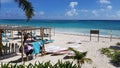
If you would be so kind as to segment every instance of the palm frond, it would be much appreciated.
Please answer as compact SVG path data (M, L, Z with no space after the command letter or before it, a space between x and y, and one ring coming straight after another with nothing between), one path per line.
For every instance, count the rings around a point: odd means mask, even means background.
M91 64L92 62L93 61L89 58L84 58L81 60L85 60L84 61Z
M74 56L70 57L72 59L77 60L78 66L81 67L82 65L82 64L86 63L84 62L90 63L93 61L89 58L86 58L87 52L80 52L72 48L68 48L68 50L70 50L74 52Z
M76 50L70 47L69 46L68 50L72 51L76 54L80 52Z
M20 8L22 8L25 13L25 14L27 17L27 21L29 21L34 15L34 11L31 3L26 0L16 0L14 1L18 3Z
M67 49L73 51L75 55L71 58L73 59L77 59L75 58L80 59L86 56L87 52L80 52L70 47Z

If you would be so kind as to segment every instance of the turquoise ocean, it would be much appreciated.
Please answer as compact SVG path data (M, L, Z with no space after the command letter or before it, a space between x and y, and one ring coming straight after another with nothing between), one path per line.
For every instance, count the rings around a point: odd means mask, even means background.
M111 31L112 31L112 35L116 37L120 37L120 20L32 20L28 22L27 22L24 20L6 20L2 19L4 20L0 20L0 24L5 25L19 25L26 26L41 27L50 27L55 28L55 31L60 33L64 33L77 34L82 34L89 35L91 29L92 30L100 30L100 35L103 36L109 36Z

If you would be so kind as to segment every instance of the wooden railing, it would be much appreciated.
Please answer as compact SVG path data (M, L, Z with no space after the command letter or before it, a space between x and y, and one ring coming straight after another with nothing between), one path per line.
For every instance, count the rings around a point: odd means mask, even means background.
M14 56L15 56L19 49L19 47L17 43L6 43L6 45L2 46L2 52L0 54L0 59L3 59L8 58Z

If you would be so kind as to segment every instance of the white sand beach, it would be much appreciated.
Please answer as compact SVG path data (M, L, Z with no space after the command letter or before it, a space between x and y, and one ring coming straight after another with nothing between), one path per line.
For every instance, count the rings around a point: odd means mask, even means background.
M93 62L90 64L87 63L83 64L82 68L94 68L92 67L101 68L117 68L110 63L110 58L109 58L104 55L100 53L99 49L112 46L115 46L117 42L120 42L120 39L112 39L111 43L110 40L110 38L106 38L100 37L99 43L97 40L97 37L92 37L92 41L90 41L90 37L88 36L81 35L77 35L67 34L66 34L59 33L55 34L55 36L52 36L52 39L56 40L53 43L45 44L45 48L49 48L51 46L55 46L59 48L64 48L68 49L66 48L71 47L83 52L87 51L87 58L91 58ZM64 58L67 54L62 55L52 56L50 54L48 55L42 56L38 56L38 57L33 59L26 62L24 63L26 64L31 63L35 64L34 63L37 61L41 62L50 61L54 64L55 63L59 60L68 61L68 60L70 61L74 61L75 64L77 62L71 59L64 59ZM21 54L18 54L18 55L7 59L1 60L0 61L1 62L5 63L16 60L20 58L21 58ZM17 42L19 40L11 40L11 42L16 42L20 45L20 42ZM22 64L20 63L22 62L18 63L18 64Z

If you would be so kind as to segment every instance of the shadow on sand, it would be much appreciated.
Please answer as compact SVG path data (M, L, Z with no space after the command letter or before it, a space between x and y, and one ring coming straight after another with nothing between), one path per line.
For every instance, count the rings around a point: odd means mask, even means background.
M8 62L11 63L18 63L22 62L22 58L19 58L19 59L12 61ZM34 58L31 56L29 56L29 60L28 61L32 60ZM23 59L25 62L27 61L25 56Z
M8 38L14 40L22 39L19 37L14 37L12 38Z
M111 46L109 47L116 50L120 50L120 46Z
M119 68L120 66L120 64L119 64L112 60L110 60L110 63L117 68Z

